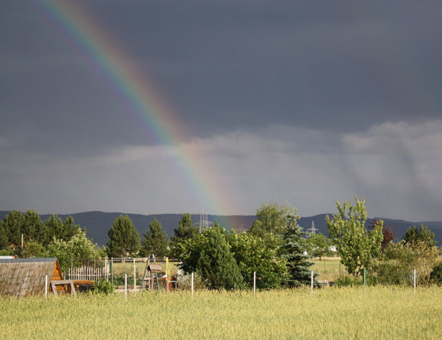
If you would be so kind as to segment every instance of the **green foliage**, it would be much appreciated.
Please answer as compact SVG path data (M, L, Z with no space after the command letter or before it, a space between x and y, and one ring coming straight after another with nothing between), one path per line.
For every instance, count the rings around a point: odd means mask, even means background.
M435 283L438 285L442 285L442 261L439 261L433 265L432 271L430 274L430 276L431 282Z
M310 284L311 280L311 273L310 268L314 263L308 260L312 258L306 251L304 236L306 235L302 228L298 225L297 221L299 217L296 212L296 209L293 208L287 216L287 224L282 231L282 235L283 243L281 247L282 255L287 261L288 278L287 283L290 286L300 286L306 284Z
M115 288L116 287L112 287L112 285L110 281L102 279L101 278L98 282L94 282L94 288L92 293L95 294L103 294L107 295L114 292Z
M343 206L336 202L339 213L331 219L327 215L326 220L327 226L332 242L335 246L341 258L342 262L350 274L361 275L363 267L369 268L371 261L380 254L383 239L382 228L382 223L380 222L375 225L373 230L369 231L364 226L367 219L367 212L364 205L365 201L363 198L360 202L355 195L356 206L348 202L344 202ZM347 212L348 207L348 218L346 218Z
M3 224L3 221L0 221L0 250L2 250L6 249L9 245L8 238L5 227Z
M57 215L53 214L45 221L46 231L46 244L52 241L54 237L59 240L68 241L75 235L79 233L81 230L79 225L75 225L72 216L68 216L64 222Z
M249 288L253 288L253 272L256 272L256 287L259 289L280 288L285 282L287 278L286 260L278 256L279 246L280 240L271 234L266 240L252 234L242 233L237 235L234 231L227 235L227 239L231 247L231 251L237 263L245 284Z
M46 233L47 233L46 227L40 218L37 212L31 210L27 210L23 217L23 221L21 231L24 235L24 243L32 242L36 242L42 244L44 244L47 237Z
M324 235L322 233L314 234L310 233L308 239L305 240L308 253L312 255L314 257L318 257L321 262L321 258L329 253L330 244L330 240Z
M422 224L419 229L417 226L413 226L409 228L406 232L403 237L403 240L407 243L415 243L419 241L428 243L429 246L435 246L437 242L437 241L434 240L435 234L426 226Z
M391 244L384 250L379 258L372 263L372 269L377 272L377 276L381 284L394 284L396 285L409 284L413 283L412 274L415 268L417 271L420 283L429 283L431 273L439 255L439 251L437 247L433 246L426 242L420 241L405 244L405 240L400 242Z
M57 257L61 266L63 271L70 267L71 258L99 258L99 251L98 246L86 237L86 232L79 230L79 232L75 235L68 241L66 241L54 238L52 242L48 246L47 254L46 252L47 257Z
M264 239L264 234L271 233L276 235L280 233L282 228L286 225L287 221L287 214L288 208L282 204L281 206L277 203L268 203L267 205L263 204L260 209L257 209L256 215L256 219L250 228L248 232Z
M21 231L23 223L23 214L19 211L13 210L8 213L4 218L2 224L2 228L6 235L8 246L12 244L16 245L16 246L20 244L21 238Z
M107 247L108 257L124 257L133 256L139 252L140 246L140 238L139 233L133 224L130 218L126 215L120 215L115 221L108 233L109 241L108 239Z
M193 239L197 237L199 233L199 228L195 226L192 226L191 214L187 213L182 215L178 228L174 228L174 234L171 238L171 251L173 256L177 258L180 257L181 245L185 243L186 240Z
M21 257L25 258L38 257L44 257L46 252L45 247L40 243L36 241L30 241L25 244L22 254L21 252Z
M180 256L181 268L187 273L194 272L200 276L207 288L212 289L224 289L228 290L242 287L243 283L243 279L235 259L230 249L231 247L227 240L227 232L221 228L209 228L196 237L179 244L181 257Z
M224 289L229 290L239 288L241 288L243 280L237 264L230 250L230 246L226 240L225 235L220 228L210 228L204 233L205 241L205 245L200 254L197 266L197 272L205 283L209 289Z
M157 257L163 257L168 256L168 250L169 242L166 233L163 231L161 223L155 218L149 225L149 230L143 234L143 240L141 246L140 255L145 257L149 256L153 254Z

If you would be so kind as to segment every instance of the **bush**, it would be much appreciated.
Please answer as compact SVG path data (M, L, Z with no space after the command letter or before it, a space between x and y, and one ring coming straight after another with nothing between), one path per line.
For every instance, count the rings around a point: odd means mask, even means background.
M439 285L442 285L442 261L440 261L434 265L433 268L433 269L430 275L431 282L435 283Z
M94 283L94 288L93 293L96 294L103 294L107 295L114 292L115 289L112 285L110 281L107 281L103 279L98 280L100 281Z
M430 281L430 275L432 271L439 254L438 248L430 245L426 242L420 241L408 243L402 242L394 243L387 247L379 258L373 262L373 270L377 272L377 276L380 283L384 284L405 285L413 284L413 270L417 269L419 284L428 284Z
M349 287L358 286L364 285L363 284L363 279L360 277L355 276L351 275L345 275L338 277L335 281L335 286L339 288L351 286Z

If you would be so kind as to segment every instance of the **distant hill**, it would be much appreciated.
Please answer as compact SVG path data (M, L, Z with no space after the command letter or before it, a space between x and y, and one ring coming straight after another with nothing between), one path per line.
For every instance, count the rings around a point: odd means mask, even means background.
M110 213L95 211L81 213L62 215L58 215L62 220L71 215L74 219L76 224L86 228L88 237L101 246L106 244L108 240L107 232L120 214L127 215L123 213ZM140 233L141 237L148 229L150 224L155 218L162 223L163 229L170 238L174 233L173 229L178 227L178 223L181 218L182 214L155 214L151 215L133 214L127 214L131 219ZM409 227L415 225L419 226L423 224L429 227L434 234L439 246L442 245L442 221L418 222L410 222L402 220L382 218L385 221L396 226L394 233L396 235L396 240L400 240ZM248 229L253 223L255 219L255 215L222 216L218 215L209 215L208 218L210 222L218 221L221 226L232 228L240 232ZM300 226L307 230L312 227L313 221L318 232L327 235L328 233L325 221L326 213L309 217L301 217L299 221ZM194 224L199 224L200 215L192 214L191 216ZM0 219L2 220L9 211L0 211ZM50 215L39 215L43 221L48 219Z

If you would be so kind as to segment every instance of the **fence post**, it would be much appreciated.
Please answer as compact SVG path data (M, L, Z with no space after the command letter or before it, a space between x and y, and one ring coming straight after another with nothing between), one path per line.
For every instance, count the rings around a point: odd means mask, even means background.
M314 278L314 272L312 269L311 274L311 293L313 297Z
M256 295L256 272L254 272L253 275L253 283L254 291L254 295Z
M134 270L133 269L134 273L134 292L136 292L136 262L135 258L133 258Z
M48 276L46 273L45 278L45 299L47 299L48 283Z
M71 258L71 271L69 276L69 280L72 280L72 270L74 267L74 261L72 257Z
M414 278L414 293L416 294L417 278L417 272L415 268L414 270L413 276Z
M127 274L124 274L124 299L127 300Z
M363 284L365 290L366 284L366 268L363 268Z
M191 276L191 293L193 297L194 289L194 274L192 271Z
M113 257L111 257L111 284L112 290L114 286L113 283Z

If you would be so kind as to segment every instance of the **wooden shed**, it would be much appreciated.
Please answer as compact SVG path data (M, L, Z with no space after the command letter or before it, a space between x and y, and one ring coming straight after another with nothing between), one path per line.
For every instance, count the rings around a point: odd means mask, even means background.
M76 293L72 281L64 281L59 263L57 258L27 258L25 259L0 259L0 296L25 296L43 294L45 293L45 275L48 275L48 291L59 292L69 292Z

